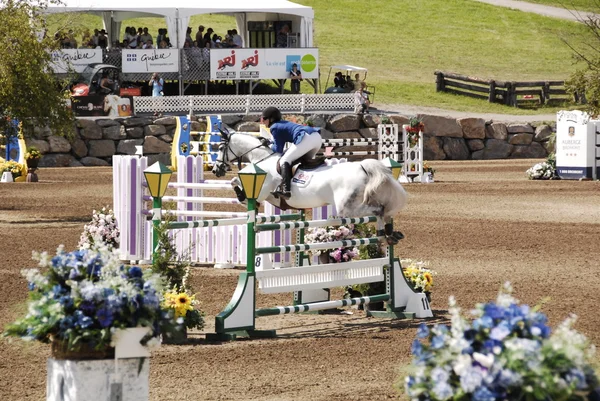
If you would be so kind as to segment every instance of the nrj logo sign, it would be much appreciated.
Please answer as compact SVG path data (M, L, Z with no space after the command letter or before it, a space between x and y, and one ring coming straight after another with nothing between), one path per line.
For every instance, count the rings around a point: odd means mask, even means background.
M249 67L254 67L258 66L259 62L259 54L258 50L254 50L254 56L251 56L241 61L241 70L245 70Z
M317 65L316 58L311 54L305 54L304 56L296 55L286 55L286 69L291 70L293 64L296 64L301 71L306 72L311 72L315 70Z
M236 62L235 50L231 50L231 56L224 57L223 59L219 60L218 61L218 65L217 69L219 70L223 70L227 67L234 67Z

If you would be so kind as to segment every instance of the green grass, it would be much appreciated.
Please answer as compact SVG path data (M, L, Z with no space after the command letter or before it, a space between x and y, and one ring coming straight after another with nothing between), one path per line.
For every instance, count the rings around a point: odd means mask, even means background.
M582 25L469 0L375 0L368 2L361 0L297 0L302 4L313 7L315 11L315 42L320 54L321 90L325 89L329 66L337 64L351 64L369 68L367 83L376 86L376 103L403 103L468 111L525 114L555 112L557 107L545 107L538 109L517 109L470 98L435 92L435 70L449 71L467 75L500 80L563 80L568 78L575 68L570 50L561 39L577 45L589 40L588 33ZM235 26L235 18L215 15L200 15L192 18L190 24L195 35L198 25L210 26L221 35ZM159 27L164 27L164 20L160 18L146 18L125 21L124 25L147 26L154 36ZM101 27L100 18L81 15L74 19L80 26ZM53 17L53 27L58 25L57 17Z

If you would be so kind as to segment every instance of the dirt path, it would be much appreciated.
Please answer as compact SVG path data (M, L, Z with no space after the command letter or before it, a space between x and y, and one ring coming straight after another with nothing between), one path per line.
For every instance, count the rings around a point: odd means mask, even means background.
M600 18L600 15L589 12L573 10L568 8L549 6L541 4L531 3L525 1L509 0L475 0L497 6L505 7L531 13L534 13L550 17L569 20L579 22L588 16L592 16L596 18ZM568 7L570 3L565 1L565 6Z
M600 241L600 182L546 181L528 181L523 172L533 164L533 160L435 162L437 183L427 185L413 184L405 186L410 195L409 206L395 221L406 237L398 248L400 256L429 261L438 274L433 294L434 321L445 321L448 295L454 295L467 311L476 303L492 299L503 282L510 279L519 298L532 306L545 297L551 297L543 307L553 326L573 312L581 317L576 327L600 345L600 315L596 312L600 299ZM181 346L164 346L153 354L151 365L151 400L314 400L333 401L390 399L399 396L393 386L410 357L409 350L419 322L368 319L358 309L351 315L290 315L257 319L259 328L277 328L281 337L271 340L247 341L217 345L204 343L204 334L213 330L214 317L231 299L239 271L196 268L191 276L209 323L205 331L191 333L192 344ZM22 303L27 293L26 284L19 274L20 268L33 266L30 256L32 250L52 251L61 243L73 250L93 209L112 202L111 172L109 168L39 169L40 184L0 184L0 307L0 328L24 312ZM2 340L0 346L0 400L39 400L44 398L48 346ZM258 297L258 307L287 304L292 300L289 293Z

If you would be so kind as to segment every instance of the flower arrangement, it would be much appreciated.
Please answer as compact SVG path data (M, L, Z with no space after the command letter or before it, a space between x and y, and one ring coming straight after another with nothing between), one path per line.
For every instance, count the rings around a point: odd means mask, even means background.
M13 180L14 180L19 177L23 174L23 166L15 161L10 160L3 162L0 166L0 175L4 172L9 172L12 174Z
M204 324L203 313L195 307L200 303L195 299L195 295L191 295L185 290L183 291L174 289L166 291L163 295L163 307L174 310L176 318L182 318L186 327L190 329L195 328L203 328Z
M85 225L79 241L78 249L90 249L96 244L102 243L109 247L109 249L117 248L119 246L120 238L120 234L114 214L113 210L107 207L102 208L100 211L93 210L92 219L90 223Z
M428 162L424 162L423 165L423 171L424 173L428 172L430 173L432 178L434 177L436 170L432 167L431 166Z
M350 225L347 227L342 225L338 227L329 226L327 227L309 228L305 237L305 243L314 243L331 242L354 238L354 226ZM358 248L354 247L353 248L340 247L336 248L319 250L310 250L309 252L313 255L328 255L330 263L338 263L350 261L358 257L359 253Z
M28 312L25 317L8 326L4 335L21 337L26 340L34 340L65 344L68 350L76 351L81 347L93 347L100 350L114 344L113 335L120 329L139 327L147 327L151 329L151 333L147 340L158 337L161 333L168 335L175 331L176 325L172 312L162 308L160 298L163 287L162 277L148 270L144 271L138 266L127 267L120 263L118 255L104 247L83 250L67 253L61 245L53 258L46 253L33 253L33 259L38 261L43 273L38 269L23 270L23 274L27 279L30 288Z
M421 261L417 261L410 259L401 259L401 264L403 267L403 272L408 281L411 283L415 291L424 292L431 292L433 285L433 276L438 273L426 267L430 264L427 262Z
M555 170L550 163L546 161L544 162L538 163L533 166L526 171L526 176L531 180L545 180L552 179L555 175Z
M413 147L417 145L420 138L421 132L423 132L425 128L424 124L423 124L422 120L416 117L411 117L408 123L408 127L406 127L407 136L407 140L409 145L409 147Z
M40 159L42 156L41 152L35 147L31 146L32 147L28 147L25 155L25 159L27 160L31 160Z
M506 284L499 294L496 301L478 305L472 313L475 320L469 321L462 316L454 299L450 298L451 327L436 325L431 328L421 324L412 347L413 358L411 374L405 378L405 390L412 400L576 400L598 399L600 392L598 379L589 363L594 351L584 336L571 328L576 319L572 317L563 322L552 335L545 315L513 298L510 284Z

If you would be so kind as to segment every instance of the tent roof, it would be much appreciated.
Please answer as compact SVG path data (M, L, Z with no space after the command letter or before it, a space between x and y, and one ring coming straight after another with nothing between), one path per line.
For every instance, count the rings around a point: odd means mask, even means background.
M183 17L199 14L222 14L249 13L274 13L296 15L308 18L314 18L314 12L312 8L294 3L286 0L261 0L257 1L239 0L229 0L225 2L200 2L196 0L178 0L174 3L155 5L145 0L63 0L63 6L48 6L48 12L56 13L65 12L84 12L88 13L117 12L135 13L140 16L154 16L158 15L174 17L178 16Z
M336 65L329 68L333 69L337 69L349 71L367 71L367 68L360 67L356 66L348 65Z

